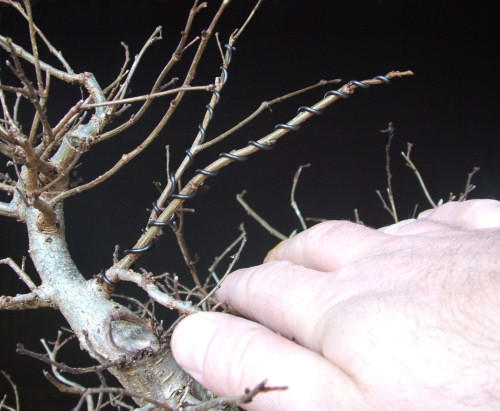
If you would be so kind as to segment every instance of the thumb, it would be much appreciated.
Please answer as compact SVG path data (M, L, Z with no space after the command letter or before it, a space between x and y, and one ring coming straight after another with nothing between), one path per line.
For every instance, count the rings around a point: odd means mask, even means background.
M268 386L286 386L287 390L279 390L258 394L250 403L241 405L245 408L253 410L262 409L268 410L279 409L322 409L351 410L360 404L360 395L357 387L348 375L319 355L300 346L291 341L280 336L261 325L242 318L222 313L197 313L187 317L176 327L171 340L172 353L177 362L194 378L209 390L220 396L240 395L266 379Z

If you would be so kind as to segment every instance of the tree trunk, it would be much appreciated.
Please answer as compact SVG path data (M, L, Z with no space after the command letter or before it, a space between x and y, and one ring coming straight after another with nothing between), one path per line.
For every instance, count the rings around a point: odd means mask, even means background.
M174 404L171 399L184 393L189 377L179 368L170 352L168 341L161 337L160 331L125 307L110 299L100 280L94 279L86 280L78 270L68 251L64 233L64 220L62 206L58 206L56 213L59 223L57 228L47 229L40 228L40 211L28 205L25 209L25 215L29 237L29 252L43 283L43 287L58 310L62 313L77 336L81 347L102 364L112 361L123 360L122 365L108 368L110 372L118 379L125 389L141 395ZM199 401L204 395L198 385L195 389L196 396L189 395L186 400L191 403ZM145 405L145 401L135 400L140 405Z

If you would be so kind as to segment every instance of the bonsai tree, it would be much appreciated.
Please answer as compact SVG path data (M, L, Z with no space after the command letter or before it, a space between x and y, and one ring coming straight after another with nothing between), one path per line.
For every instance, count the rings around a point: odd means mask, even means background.
M226 36L217 35L217 26L231 5L229 0L222 1L208 10L206 3L195 0L187 12L174 49L163 53L165 63L156 69L146 93L135 93L134 82L145 68L142 61L162 42L162 27L154 28L139 50L132 50L123 42L124 59L111 81L104 82L90 71L73 69L73 65L37 24L30 1L0 0L14 11L25 24L28 41L25 45L3 33L0 37L4 65L1 72L0 97L2 120L0 124L0 151L6 160L0 184L3 194L0 210L1 217L15 219L24 225L29 244L28 259L17 260L3 255L1 262L25 284L25 293L0 296L0 308L7 310L51 309L60 312L67 323L52 343L42 340L45 352L37 353L18 345L17 352L41 360L52 368L44 375L61 391L79 395L78 409L85 403L89 409L101 409L108 405L132 407L130 398L143 409L208 409L247 402L255 395L277 387L268 387L262 380L236 398L214 398L178 367L169 351L169 336L178 319L200 310L225 309L212 297L216 287L235 266L245 240L245 228L235 235L230 247L221 244L220 253L206 275L201 275L184 233L186 215L191 212L189 202L227 167L232 168L247 160L246 168L256 153L270 150L316 116L329 112L331 104L348 99L360 89L389 84L395 78L412 75L412 71L388 71L357 81L325 80L283 94L263 103L245 118L235 120L227 130L211 134L212 121L231 75L231 66L238 44L244 41L246 30L263 2L257 0ZM83 272L73 258L66 239L65 203L71 198L77 208L78 196L107 185L118 172L133 165L134 158L145 155L156 144L154 154L165 160L161 181L154 183L158 193L148 201L148 216L142 216L142 229L132 245L109 246L110 263L95 272ZM169 230L174 233L185 267L183 275L175 274L167 261L158 273L143 267L140 261ZM301 95L298 107L261 134L253 133L244 141L230 138L260 114L297 95ZM169 135L167 124L192 109L189 101L200 102L203 112L197 119L189 118L193 131L189 139L178 140ZM82 167L92 171L93 152L132 131L135 136L134 146L124 149L131 143L113 145L113 155L106 155L106 164L99 163L94 169L101 170L85 182L78 173ZM73 339L93 362L92 366L64 365L59 359L60 351ZM398 219L392 195L388 153L386 159L389 196L385 205L394 220ZM76 97L56 116L55 101L63 94ZM213 76L207 81L199 81L197 75L201 64L209 65ZM72 376L89 373L97 376L98 384L83 382ZM278 233L257 215L258 221L281 239L288 235ZM210 48L218 51L218 56L207 61L202 58ZM388 150L394 134L394 128L385 124L384 129L389 137ZM162 308L179 314L165 321ZM213 207L209 192L203 194L203 204ZM118 381L111 387L105 377L109 372ZM301 229L306 227L297 206ZM320 91L319 97L311 98L311 90ZM103 207L121 208L115 204L98 204ZM239 195L239 199L250 213L254 213ZM233 254L223 269L219 264ZM405 161L412 166L408 148ZM298 178L298 172L292 190L292 201ZM468 180L463 199L471 187ZM135 289L143 291L140 300Z

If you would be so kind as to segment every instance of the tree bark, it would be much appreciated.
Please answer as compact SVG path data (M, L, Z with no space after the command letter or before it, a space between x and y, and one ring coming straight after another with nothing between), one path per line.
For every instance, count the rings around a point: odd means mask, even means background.
M184 393L189 377L179 368L170 352L168 341L161 338L160 332L147 321L137 316L129 309L110 299L99 279L86 280L77 268L68 251L64 233L64 220L62 206L55 208L59 223L57 227L44 230L36 223L40 218L40 211L31 206L26 206L24 212L29 238L29 253L41 278L43 286L55 307L61 312L78 338L81 348L100 363L123 360L123 365L110 367L109 371L120 381L124 388L137 394L175 405L174 397ZM198 402L205 396L197 385L186 399L190 403ZM135 399L140 406L147 404L143 400Z

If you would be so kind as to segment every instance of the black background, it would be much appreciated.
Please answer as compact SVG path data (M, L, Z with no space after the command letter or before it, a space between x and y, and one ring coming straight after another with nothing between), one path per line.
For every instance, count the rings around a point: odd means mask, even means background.
M185 233L191 252L199 256L199 270L203 274L216 256L237 236L240 221L246 224L249 240L239 266L257 264L277 241L251 220L235 201L235 194L247 189L247 201L277 228L287 234L299 226L288 203L293 174L301 163L313 164L303 172L296 195L304 215L332 219L352 219L355 207L366 224L377 227L392 222L375 195L375 189L386 190L384 148L387 137L379 132L392 120L397 129L392 154L394 192L400 218L410 217L416 203L420 210L429 207L415 179L400 156L408 141L414 143L412 158L420 170L435 201L463 191L467 174L475 165L482 168L473 181L477 186L471 198L500 197L498 122L498 28L499 6L497 1L332 1L267 0L239 41L229 72L229 78L208 133L210 139L250 114L262 102L324 79L365 79L394 70L413 70L416 76L358 92L348 100L335 103L324 114L305 123L299 132L287 134L272 152L259 152L242 164L234 164L208 183L210 188L185 205L196 209L196 213L187 217ZM125 41L134 56L157 25L163 26L163 40L150 47L131 85L133 95L147 92L177 43L191 2L142 0L39 1L33 5L36 22L77 72L93 71L102 87L115 79L123 61L121 41ZM201 121L209 94L188 94L171 122L143 155L98 188L66 200L68 248L87 279L110 264L115 243L128 247L136 241L149 213L145 212L157 193L151 181L165 181L165 144L171 144L172 165L179 164ZM19 386L23 409L70 409L78 399L60 394L42 376L39 362L14 354L15 342L23 342L28 348L41 352L40 338L54 339L59 326L65 323L59 314L49 310L0 313L1 358L0 368L11 374ZM169 102L168 97L155 103L149 116L126 133L99 145L83 158L79 174L86 182L103 172L146 137ZM304 94L265 113L225 143L196 157L196 169L215 159L219 152L237 148L270 132L275 124L291 119L300 105L310 105L320 100L327 87ZM157 274L167 271L187 276L172 234L166 232L153 251L141 259L141 265ZM11 256L18 262L28 252L24 226L6 218L1 219L0 258ZM53 124L80 98L80 90L53 80L49 116ZM243 21L254 3L246 0L232 0L217 29L222 43ZM220 57L215 41L211 40L193 85L210 83L219 75ZM25 22L4 6L0 10L0 32L27 47ZM27 291L11 271L1 267L1 294L10 295ZM219 3L211 0L194 25L192 37L207 26ZM70 350L65 361L77 366L89 363L86 355ZM182 77L193 53L193 46L171 75ZM2 80L10 78L2 60ZM42 56L55 64L55 60L42 50ZM9 390L2 380L0 394Z

